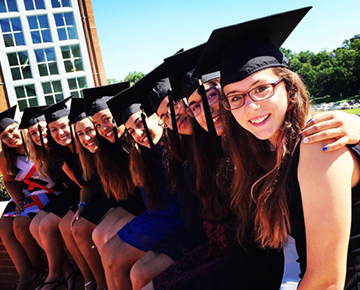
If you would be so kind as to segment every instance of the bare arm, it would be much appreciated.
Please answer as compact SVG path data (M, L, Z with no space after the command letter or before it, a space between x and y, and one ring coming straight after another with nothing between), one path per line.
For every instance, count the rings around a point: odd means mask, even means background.
M314 115L310 122L305 127L301 134L304 142L307 143L312 143L327 140L323 147L328 148L323 151L332 151L343 147L348 144L357 144L360 140L360 116L339 111L332 111ZM336 138L331 141L332 138Z
M321 151L324 141L309 145L301 144L300 153L300 160L298 170L298 176L300 185L305 223L307 252L307 267L303 279L298 288L299 290L322 289L344 289L346 270L348 245L350 233L351 217L351 193L352 177L354 170L354 162L350 152L345 148L326 153Z
M93 197L93 192L87 187L82 187L80 191L80 201L79 205L81 205L83 206L79 206L71 221L70 227L72 231L72 228L74 224L81 216L81 215L85 208L91 201Z

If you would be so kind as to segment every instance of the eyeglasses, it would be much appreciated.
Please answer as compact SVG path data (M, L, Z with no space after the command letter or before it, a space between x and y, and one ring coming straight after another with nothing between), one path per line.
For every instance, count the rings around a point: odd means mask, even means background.
M14 132L17 128L19 126L12 126L14 127L10 127L8 131L2 136L0 138L1 141L8 141L9 138L14 136Z
M164 128L168 128L171 123L171 114L170 107L168 107L168 110L166 114L161 115L160 119L158 123L158 125ZM182 100L175 102L173 102L174 106L175 115L176 114L178 114L181 108L182 102Z
M201 112L203 107L202 102L202 100L199 100L201 101L191 103L186 110L187 114L192 117L194 117L198 116ZM212 86L214 87L209 88L206 92L208 104L211 105L215 103L215 102L219 100L219 95L218 90L219 92L219 87L217 86Z
M273 83L268 84L260 85L252 89L246 93L244 94L235 94L228 97L224 100L222 101L223 105L226 110L233 110L242 107L245 103L245 97L248 96L250 97L252 101L257 102L267 99L273 96L274 95L275 87L284 80L281 78L279 79Z

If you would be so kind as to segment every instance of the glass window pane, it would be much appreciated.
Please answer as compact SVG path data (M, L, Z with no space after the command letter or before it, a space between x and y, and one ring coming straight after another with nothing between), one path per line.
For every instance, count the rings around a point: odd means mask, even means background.
M78 59L74 61L75 67L76 68L75 71L83 71L83 69L82 60L80 59Z
M14 42L12 36L12 34L7 34L9 35L3 35L4 40L6 48L7 47L9 47L14 46Z
M32 0L24 0L26 10L34 10L34 6Z
M44 94L51 94L52 92L51 85L48 81L47 83L42 83L42 87L43 87Z
M47 64L39 64L38 67L40 76L47 76L49 75L47 66L45 65Z
M63 14L54 14L55 22L56 22L56 26L64 26Z
M38 16L39 21L40 25L40 28L49 28L48 19L47 21L47 16L45 15L40 15L42 16Z
M77 34L75 27L68 27L67 29L68 31L69 39L78 39Z
M86 78L84 77L80 77L82 78L78 78L78 80L79 88L82 89L87 87Z
M34 44L41 43L40 32L41 31L33 31L31 32L32 40Z
M20 70L19 68L11 68L11 71L13 80L19 80L21 79L21 75Z
M18 65L18 62L16 53L9 53L8 56L8 58L10 66L13 66Z
M37 29L38 27L37 18L34 16L28 16L28 20L30 29Z
M21 25L20 18L14 18L10 19L10 21L12 25L12 30L15 31L22 31L22 27Z
M27 94L28 97L32 96L36 96L35 86L33 85L29 85L25 86Z
M76 46L71 46L73 57L78 57L82 56L80 54L80 49L79 45L74 45Z
M28 55L26 51L22 52L18 52L18 55L20 60L20 64L28 64L29 62L29 60Z
M19 109L21 112L26 108L28 107L27 102L26 100L18 100L18 105Z
M8 19L4 19L0 20L0 22L1 28L3 33L8 32L12 31L11 30L10 27L10 20Z
M65 7L72 7L71 4L70 0L62 0L62 6Z
M71 94L73 97L78 98L82 97L82 95L81 97L78 91L72 91Z
M53 8L57 8L61 7L60 4L60 0L51 0L52 6Z
M45 57L44 50L40 49L41 50L34 50L37 62L43 62L45 61Z
M35 0L36 8L39 9L45 9L44 1L42 0Z
M62 92L61 94L57 94L55 95L56 103L64 99Z
M9 0L7 1L9 12L11 12L18 11L16 3L16 0Z
M21 32L17 32L19 33L14 33L14 35L16 43L17 46L21 45L25 45L25 41L23 35L23 33Z
M56 61L55 53L54 48L47 48L49 49L45 49L45 51L46 57L48 61Z
M32 78L32 76L30 66L24 66L26 67L22 67L23 77L25 79Z
M58 74L58 70L57 65L56 63L49 63L49 65L50 75L54 75Z
M5 0L0 0L0 13L2 13L7 12L5 2Z
M28 99L28 100L30 108L31 107L39 106L38 105L38 103L37 98L32 98Z
M45 96L45 101L47 105L51 105L54 104L54 100L53 96Z
M45 30L42 30L43 42L52 42L51 33L49 29Z
M53 88L54 92L62 92L62 88L61 83L60 81L56 81L52 82L53 84Z
M65 22L67 26L71 25L75 25L74 20L73 14L71 13L64 13Z
M67 59L71 57L70 56L69 47L67 46L65 47L61 47L63 59Z
M73 65L71 61L64 61L65 69L67 73L73 72Z
M70 90L74 90L77 89L76 79L68 79L68 83L69 87Z
M21 87L15 87L15 90L17 98L23 98L27 95L25 95L24 89L21 85Z
M58 33L58 36L60 41L67 40L67 37L65 28L59 28L57 29Z

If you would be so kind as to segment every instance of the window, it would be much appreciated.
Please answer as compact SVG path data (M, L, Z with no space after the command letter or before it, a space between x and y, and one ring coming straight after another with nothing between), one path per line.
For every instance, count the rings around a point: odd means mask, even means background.
M40 43L52 42L51 34L47 17L46 15L39 15L37 16L28 16L28 20L31 34L33 43L35 44Z
M70 91L70 94L78 98L82 97L82 89L86 88L87 86L86 78L84 77L80 77L78 78L68 79L68 83Z
M12 18L8 19L2 19L0 20L0 24L4 41L6 47L25 45L25 41L24 39L23 32L20 20L20 18Z
M56 103L64 99L61 83L60 81L54 81L50 82L42 83L43 90L46 104L49 105L55 104Z
M16 87L15 88L16 95L18 103L19 109L21 112L25 109L23 108L29 107L38 106L38 102L34 85L32 83L31 85L27 85Z
M32 10L45 9L44 0L24 0L24 2L26 10Z
M80 49L79 45L73 45L71 46L67 46L61 47L62 54L64 62L65 69L67 73L69 73L79 71L83 71L83 66L81 57L80 53Z
M23 51L21 52L8 53L7 55L13 80L19 80L32 78L31 70L30 68L30 64L27 51Z
M73 13L62 13L60 14L54 14L54 16L57 28L58 36L60 41L74 39L78 39Z
M16 3L16 0L0 0L0 13L15 12L19 11L18 10Z
M34 51L36 56L37 63L40 76L45 76L54 75L58 74L58 70L56 60L55 52L54 48L48 48L46 49L39 49Z
M51 0L52 6L54 8L68 7L72 7L71 4L70 0Z

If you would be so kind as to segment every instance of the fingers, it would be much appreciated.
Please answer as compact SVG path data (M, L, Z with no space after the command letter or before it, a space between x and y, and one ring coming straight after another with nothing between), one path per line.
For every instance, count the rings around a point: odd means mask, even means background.
M325 131L318 130L318 128L310 129L309 127L309 131L305 132L305 131L301 133L301 137L303 142L306 143L313 143L326 140L335 138L336 139L342 138L346 136L346 133L340 128L323 128L321 129Z
M341 138L330 144L323 147L323 151L325 151L329 152L337 150L345 146L349 143L349 139L346 135L345 137Z

